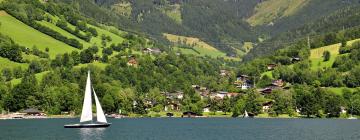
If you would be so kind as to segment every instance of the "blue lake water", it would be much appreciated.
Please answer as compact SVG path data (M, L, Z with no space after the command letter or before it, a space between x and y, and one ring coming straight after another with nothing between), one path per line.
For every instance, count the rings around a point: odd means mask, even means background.
M203 140L360 140L360 120L304 119L245 119L223 118L140 118L138 119L108 119L112 124L109 128L95 129L64 129L63 125L71 123L77 123L79 119L55 119L33 120L0 120L0 140L113 140Z

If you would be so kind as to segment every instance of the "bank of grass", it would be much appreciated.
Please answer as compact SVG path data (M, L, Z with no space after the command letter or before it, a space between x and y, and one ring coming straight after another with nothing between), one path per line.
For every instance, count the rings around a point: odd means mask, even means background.
M49 74L49 71L45 71L40 73L35 74L35 76L37 80L37 82L42 82L40 81L44 78L42 77L47 74L48 72ZM17 78L19 79L14 79L9 82L13 85L16 85L21 83L22 78Z
M91 44L90 43L83 40L72 34L49 22L45 21L38 21L39 24L40 22L40 24L49 28L55 31L68 38L74 39L78 40L82 45L83 43L84 48L87 48L91 46Z
M325 68L329 68L332 67L333 64L338 56L340 56L339 51L341 44L339 43L331 45L330 45L314 49L311 50L309 59L311 60L311 68L312 70L316 70ZM330 58L328 61L324 61L323 54L325 51L329 51L330 53ZM348 45L351 45L355 42L360 40L360 39L356 39L347 42ZM345 54L344 54L342 55L347 55Z
M240 61L240 58L229 57L223 52L210 45L203 41L198 38L181 36L177 35L170 34L164 33L164 37L166 38L171 42L175 43L182 42L180 43L185 43L188 45L193 46L193 48L192 49L188 48L184 48L176 47L175 45L174 49L177 51L179 51L184 54L191 54L199 56L209 56L213 58L221 57L227 59L233 60Z
M28 54L22 53L23 60L27 62L30 62L34 60L40 60L41 58L37 56L30 54Z
M28 64L26 63L18 63L11 61L10 60L6 58L0 57L0 62L1 66L0 68L0 72L4 69L6 68L13 69L17 67L21 67L22 69L26 69L28 68Z
M344 90L348 90L352 92L354 92L358 89L354 88L342 87L328 87L325 89L329 90L329 91L334 93L335 94L339 95L343 95L344 91Z
M105 70L106 66L110 65L107 63L102 63L98 61L96 61L91 63L85 64L80 64L74 67L75 68L82 68L90 66L94 66L103 70Z
M90 66L93 66L101 69L104 70L108 64L107 63L93 62L94 63L84 64L80 64L76 66L73 67L76 68L82 68ZM35 76L38 82L41 82L43 78L43 76L47 74L48 73L50 72L48 71L43 71L45 72L37 73L36 72ZM23 78L17 78L19 79L14 79L9 82L13 85L16 85L20 83L22 79ZM11 67L9 68L13 68L19 65L15 64L13 63L15 62L10 61ZM29 65L25 63L21 65L20 66L24 68L25 70L28 66ZM4 60L0 56L0 64L5 64ZM0 69L1 71L1 67Z
M0 29L0 33L1 33L8 36L14 40L14 41L20 45L25 46L29 48L31 48L34 46L43 51L47 48L49 48L50 49L49 54L51 58L55 58L56 54L61 54L72 51L77 50L79 50L66 44L36 30L29 26L25 24L8 14L4 11L0 11L0 20L1 24Z
M216 113L212 112L205 112L204 111L203 116L208 117L232 117L232 113L231 112L227 112L226 114L223 112L214 112Z
M274 78L272 72L273 71L269 71L262 73L261 76L262 77L266 75L267 76L272 79Z
M98 33L98 36L97 37L93 37L91 40L92 45L93 44L97 44L95 45L101 46L101 40L102 42L101 38L102 34L107 35L105 36L110 36L112 40L111 42L108 42L106 47L110 47L110 46L112 43L117 44L122 43L124 40L125 39L120 36L109 31L93 25L88 24L88 27L91 27L96 29Z

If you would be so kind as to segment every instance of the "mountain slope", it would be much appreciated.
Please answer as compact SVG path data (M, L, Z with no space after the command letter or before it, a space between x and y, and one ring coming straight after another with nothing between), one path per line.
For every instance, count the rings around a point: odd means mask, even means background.
M37 30L25 24L8 14L4 11L0 11L0 20L1 24L0 29L0 33L1 33L8 36L14 40L16 42L21 45L26 46L31 49L34 46L43 51L47 48L51 48L50 49L49 53L52 58L54 58L56 54L68 52L70 52L77 49L74 48L45 34L44 34Z
M258 39L268 41L282 34L304 26L307 23L316 21L337 11L351 6L360 4L358 0L329 0L325 1L321 0L279 0L275 1L271 0L255 0L251 1L247 0L215 0L211 1L199 0L195 1L183 0L95 0L76 0L83 14L116 24L131 31L141 32L157 40L166 44L167 40L163 38L162 34L166 33L183 36L189 36L198 38L226 53L231 56L237 54L237 50L244 50L243 46L244 42L248 42L259 43ZM88 12L91 8L105 15L99 18L97 13ZM110 19L104 19L105 17Z
M262 2L258 4L254 10L254 13L247 20L252 26L256 26L260 25L269 24L276 20L277 19L293 15L294 14L298 11L302 9L310 0L268 0Z

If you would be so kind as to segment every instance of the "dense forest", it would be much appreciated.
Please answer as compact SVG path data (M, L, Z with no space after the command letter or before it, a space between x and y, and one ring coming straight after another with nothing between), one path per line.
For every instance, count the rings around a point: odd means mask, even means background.
M270 39L260 43L246 56L245 55L245 60L249 60L263 55L267 55L271 54L274 50L288 46L299 41L303 40L307 41L308 36L312 44L312 48L321 47L321 46L333 44L342 40L349 40L359 38L358 33L352 33L354 32L358 32L359 28L359 5L352 5L354 6L347 7L343 9L338 10L328 15L316 20L307 22L306 24L299 27L282 33ZM318 44L317 45L319 38L330 38L332 35L333 39L329 39L329 41ZM333 33L337 31L339 33Z

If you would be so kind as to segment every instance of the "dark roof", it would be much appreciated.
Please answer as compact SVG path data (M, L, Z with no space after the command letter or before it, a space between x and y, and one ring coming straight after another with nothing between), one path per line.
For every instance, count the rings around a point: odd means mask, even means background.
M21 112L24 113L43 113L37 109L33 108L28 108L30 109L27 109Z
M197 113L189 111L185 112L183 112L183 115L197 115Z

